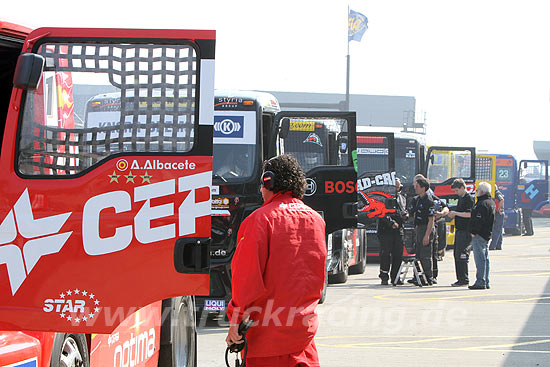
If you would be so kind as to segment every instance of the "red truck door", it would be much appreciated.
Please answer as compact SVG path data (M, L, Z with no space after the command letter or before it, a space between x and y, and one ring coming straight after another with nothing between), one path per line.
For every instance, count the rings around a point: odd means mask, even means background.
M212 138L215 31L40 28L30 33L23 46L24 57L19 58L14 81L20 87L13 89L3 136L0 161L2 195L0 199L0 330L39 330L90 333L109 333L132 312L155 301L177 296L209 293L210 192L212 169ZM42 70L38 85L25 84Z

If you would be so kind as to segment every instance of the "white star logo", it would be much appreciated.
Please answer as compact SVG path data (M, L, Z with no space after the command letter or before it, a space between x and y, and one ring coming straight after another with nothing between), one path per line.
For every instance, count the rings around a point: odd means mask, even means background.
M61 293L60 296L60 298L65 298L65 294L63 293Z
M94 313L89 313L89 315L88 315L91 320L94 316Z
M72 291L71 290L68 290L66 291L67 295L70 295L68 296L72 295Z
M73 318L70 316L71 315L67 316L67 320L69 320L69 321Z
M87 321L88 318L85 316L83 316L82 320L85 321Z
M0 225L0 246L0 265L6 264L12 295L14 295L38 262L41 257L59 252L73 232L58 233L72 213L72 212L35 219L32 210L28 189L25 189L13 207L8 213ZM16 239L18 234L27 240L22 248L12 243Z
M75 323L79 323L80 321L80 317L79 319L78 317L74 319Z
M99 305L100 301L99 303L99 300L95 300L94 303L95 305Z
M82 291L82 295L85 296L87 295L87 291L83 290L85 291Z
M75 289L74 292L75 294L79 294L80 293L79 289Z
M65 318L65 314L63 313L61 313L60 316L61 318Z
M94 298L94 294L92 292L89 296L90 299L93 299Z
M95 306L94 311L95 313L99 312L100 308L96 307Z

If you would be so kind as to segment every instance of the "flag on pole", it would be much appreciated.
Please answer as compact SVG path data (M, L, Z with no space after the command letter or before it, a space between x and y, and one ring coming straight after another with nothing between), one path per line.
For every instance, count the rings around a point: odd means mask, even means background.
M368 18L362 14L354 11L350 9L348 17L348 42L354 40L360 42L362 38L363 34L364 34L368 27Z

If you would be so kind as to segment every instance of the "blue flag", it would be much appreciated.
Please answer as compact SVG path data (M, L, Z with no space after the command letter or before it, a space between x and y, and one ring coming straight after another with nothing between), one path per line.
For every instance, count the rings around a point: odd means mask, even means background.
M348 17L348 42L352 40L361 41L363 35L368 27L368 18L362 14L354 11L350 9Z

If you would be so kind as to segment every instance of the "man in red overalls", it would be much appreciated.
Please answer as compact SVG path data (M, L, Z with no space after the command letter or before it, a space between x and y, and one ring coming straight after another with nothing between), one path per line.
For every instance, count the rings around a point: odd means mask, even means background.
M232 263L232 297L227 312L231 323L226 340L228 344L244 342L238 332L238 325L246 316L256 322L247 334L248 350L246 367L271 366L319 366L318 354L313 340L318 327L318 319L315 310L323 291L326 261L325 222L319 214L301 201L306 186L305 175L295 158L289 155L280 155L265 162L261 188L264 204L245 219L238 230L237 248Z

